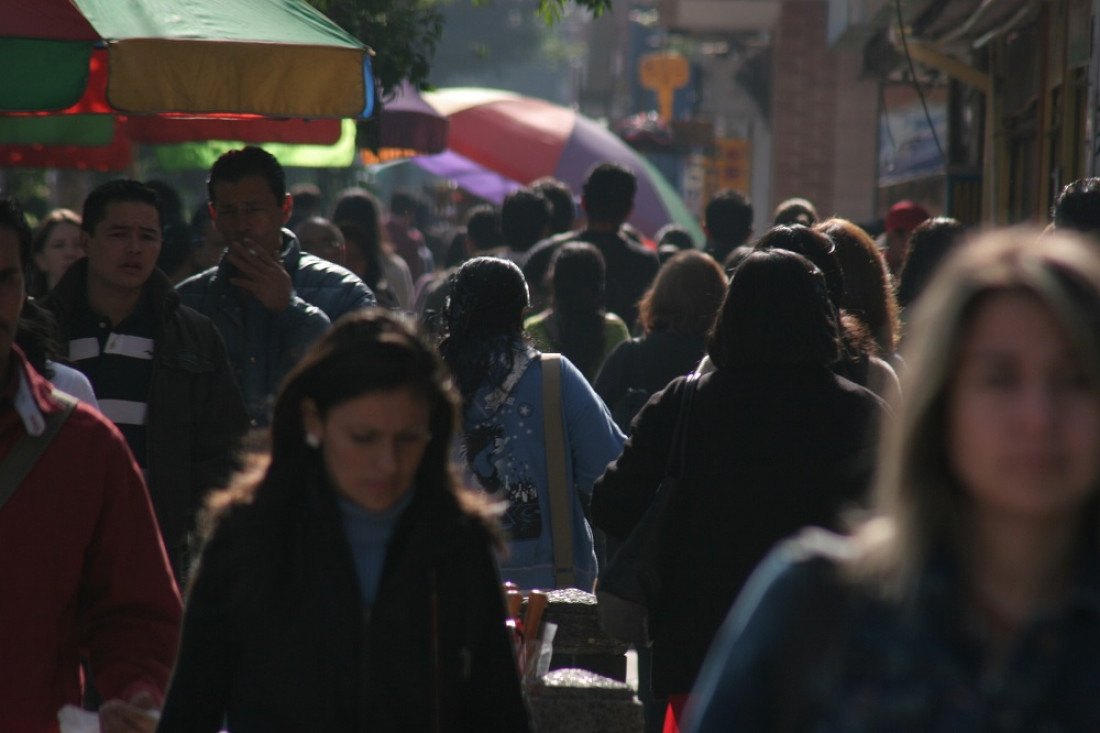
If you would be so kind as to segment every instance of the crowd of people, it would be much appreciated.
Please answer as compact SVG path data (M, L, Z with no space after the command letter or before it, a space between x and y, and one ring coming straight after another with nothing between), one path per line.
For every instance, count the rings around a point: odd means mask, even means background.
M880 237L801 198L781 202L765 232L753 232L753 204L737 191L718 191L704 208L704 243L672 223L649 238L629 225L637 183L632 171L613 162L594 165L577 195L556 179L539 180L492 205L474 207L449 242L425 230L421 200L400 190L386 203L362 187L342 191L329 209L316 185L289 186L280 162L258 147L224 153L209 171L205 203L185 222L177 194L160 181L113 180L31 224L17 199L0 193L0 730L54 731L68 706L96 711L101 731L340 730L528 731L533 726L506 621L503 580L524 591L568 586L591 592L620 547L643 523L665 480L676 435L680 478L661 540L662 594L648 610L652 646L637 650L647 730L1100 730L1100 219L1100 178L1073 182L1061 193L1046 229L974 229L906 200L890 208Z

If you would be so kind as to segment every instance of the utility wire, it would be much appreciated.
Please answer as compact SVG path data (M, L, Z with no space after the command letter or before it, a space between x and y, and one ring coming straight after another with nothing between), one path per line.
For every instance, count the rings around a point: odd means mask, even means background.
M885 94L885 85L879 84L878 100L881 113L881 118L884 125L888 141L892 150L896 152L897 148L897 144L895 140L890 122L890 116L886 107Z
M900 36L914 87L917 92L929 127L941 159L946 166L947 160L942 147L934 124L930 115L924 93L918 80L907 42L901 5L901 0L895 0L895 6Z

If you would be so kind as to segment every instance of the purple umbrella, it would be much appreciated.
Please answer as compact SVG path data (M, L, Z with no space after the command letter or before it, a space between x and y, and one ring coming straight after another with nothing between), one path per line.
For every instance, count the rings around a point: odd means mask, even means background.
M381 147L416 151L422 153L438 153L446 150L449 121L422 98L416 89L405 81L394 92L393 99L383 99L379 114Z
M418 167L434 175L451 180L459 187L476 196L492 203L500 205L508 194L523 187L520 183L500 175L452 151L446 151L436 155L415 157L409 160Z

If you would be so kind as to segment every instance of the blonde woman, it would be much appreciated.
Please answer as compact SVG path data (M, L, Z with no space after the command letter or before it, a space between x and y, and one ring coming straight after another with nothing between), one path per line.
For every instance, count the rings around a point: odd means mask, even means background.
M923 297L906 350L908 367L903 399L883 444L874 515L846 538L817 531L781 546L756 570L716 639L690 701L686 730L864 730L887 731L974 730L1100 730L1100 551L1097 486L1100 481L1100 256L1087 244L1058 235L1038 241L1032 232L1002 231L972 243L947 265Z

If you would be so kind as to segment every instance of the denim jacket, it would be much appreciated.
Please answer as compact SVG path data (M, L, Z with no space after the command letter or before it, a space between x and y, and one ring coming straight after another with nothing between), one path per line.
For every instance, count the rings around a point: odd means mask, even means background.
M217 266L179 283L178 290L184 303L210 318L221 333L250 417L252 427L265 427L268 423L274 394L286 375L312 344L341 314L376 304L372 291L349 270L301 251L299 243L288 230L284 230L283 263L292 280L293 290L290 304L280 313L274 316L255 298L241 295L230 283L230 265L225 257Z
M1066 604L1048 615L1036 618L1017 635L1001 664L990 666L978 626L966 601L957 565L947 553L936 554L917 582L912 598L902 603L890 603L838 577L836 555L816 549L821 543L805 537L779 546L758 568L716 639L694 690L686 731L765 730L795 730L819 733L870 731L949 731L1042 732L1100 731L1100 555L1094 549L1084 554ZM845 540L826 540L843 551Z

